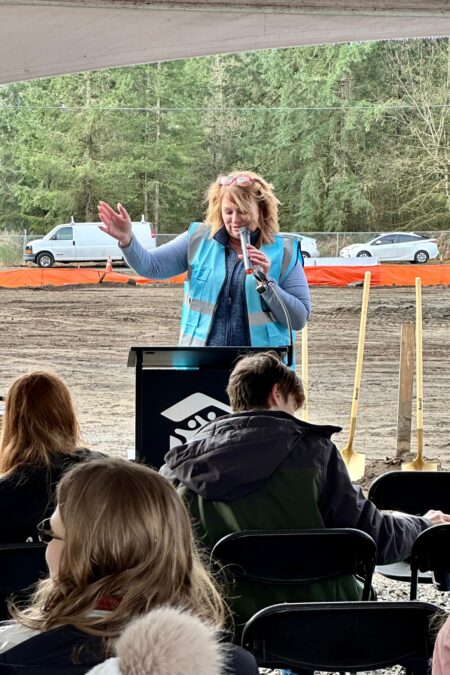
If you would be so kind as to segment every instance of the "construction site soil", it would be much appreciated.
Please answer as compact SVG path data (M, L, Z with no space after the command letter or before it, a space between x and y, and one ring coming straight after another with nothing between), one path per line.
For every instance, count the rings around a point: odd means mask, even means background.
M15 289L0 289L0 300L2 309L0 394L5 394L12 378L28 370L37 368L54 369L68 382L73 392L80 418L84 441L88 446L111 454L125 456L134 446L134 369L126 367L129 346L172 345L177 343L179 319L183 292L180 285L154 283L143 286L113 284ZM354 449L366 454L366 473L363 485L376 475L396 466L397 409L401 323L415 320L414 288L372 288L370 294L365 353ZM362 288L316 288L312 288L313 313L309 325L309 417L311 422L339 424L344 430L334 437L338 447L344 447L347 441L359 327ZM450 389L450 287L425 287L423 293L424 415L425 457L441 462L442 469L450 469L450 420L447 397ZM415 447L413 418L412 452ZM297 348L300 355L299 336Z

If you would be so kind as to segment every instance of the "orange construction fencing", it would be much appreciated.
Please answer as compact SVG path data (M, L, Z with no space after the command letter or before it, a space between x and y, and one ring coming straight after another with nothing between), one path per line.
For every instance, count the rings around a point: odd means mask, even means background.
M40 268L24 268L0 272L0 287L17 288L51 286L73 285L84 284L95 284L104 282L123 283L129 283L132 279L136 284L149 283L148 279L115 272L108 272L103 269L75 268L52 268L48 269ZM170 282L181 283L184 279L185 275L181 275L165 281Z
M305 267L305 272L310 285L331 286L349 286L364 280L364 275L367 268L371 273L371 286L414 286L416 277L420 275L423 286L438 285L450 285L450 265L444 264L434 265L381 265L368 267L362 266L317 266ZM16 288L69 285L88 284L95 284L104 282L145 284L158 280L151 280L137 276L131 276L125 273L109 272L101 269L79 268L22 268L0 272L0 287ZM185 278L185 273L164 281L174 283L182 283Z

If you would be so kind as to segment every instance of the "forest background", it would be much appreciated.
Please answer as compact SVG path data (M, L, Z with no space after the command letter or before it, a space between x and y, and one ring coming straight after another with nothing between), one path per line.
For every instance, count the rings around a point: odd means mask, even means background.
M44 233L59 222L97 220L96 206L99 199L124 203L136 220L142 212L161 232L182 232L191 221L203 218L205 188L217 175L235 168L255 170L273 183L281 203L281 229L304 232L346 232L404 230L448 230L450 223L450 42L447 38L307 47L200 58L91 72L2 86L0 92L0 230Z

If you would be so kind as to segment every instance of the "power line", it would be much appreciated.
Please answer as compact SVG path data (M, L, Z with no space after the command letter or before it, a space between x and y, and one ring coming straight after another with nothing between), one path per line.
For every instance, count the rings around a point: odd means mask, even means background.
M317 106L271 107L262 106L250 107L223 107L219 108L211 107L135 107L128 106L118 107L94 106L67 106L63 104L59 106L40 106L0 104L0 110L28 110L32 111L47 110L65 112L151 112L159 113L164 112L246 112L250 113L261 112L331 111L370 111L384 104L377 103L372 105L334 106ZM384 106L382 110L415 110L425 108L450 109L450 104L438 104L422 103L420 104L397 104Z

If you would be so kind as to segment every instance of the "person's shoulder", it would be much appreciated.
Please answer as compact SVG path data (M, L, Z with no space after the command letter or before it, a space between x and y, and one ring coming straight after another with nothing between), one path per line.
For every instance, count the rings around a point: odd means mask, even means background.
M21 644L34 636L39 635L39 631L33 630L13 621L0 622L0 654L1 654Z
M39 663L40 666L51 665L55 672L65 672L68 666L73 665L71 654L78 649L81 663L90 668L104 659L104 644L102 636L92 636L69 624L55 627L45 631L37 631L27 628L16 623L12 623L11 627L7 627L4 640L0 632L0 663L13 664L24 670Z
M74 451L69 453L61 453L53 457L53 459L48 471L51 479L51 483L54 484L59 480L61 476L73 466L77 464L95 459L106 459L107 456L97 451L93 451L86 448L78 448Z
M73 454L74 461L81 461L97 459L105 459L109 456L99 451L95 451L88 448L77 448Z
M12 470L0 478L0 493L7 493L11 490L15 491L18 489L33 485L40 482L45 478L47 470L46 467L42 466L22 465Z
M203 222L199 221L193 221L189 226L187 233L189 241L197 241L197 237L199 239L205 238L210 236L211 231L209 226Z
M336 425L324 424L326 425L313 424L302 420L298 420L295 418L298 425L304 432L330 440L333 434L338 433L342 431L342 427Z
M326 439L330 439L333 434L338 433L342 431L342 427L336 425L326 424L322 425L309 423L299 419L288 413L280 410L270 410L262 409L260 410L252 410L226 414L217 418L212 422L199 429L193 440L196 440L205 436L214 436L214 434L230 429L250 427L251 428L279 427L281 434L283 429L291 431L299 432L303 435L309 434ZM177 446L174 449L175 452L181 446Z
M338 433L343 430L341 426L326 424L323 425L306 422L286 412L277 410L258 410L228 415L218 419L218 422L222 421L244 419L248 419L254 425L263 426L264 422L273 425L278 423L280 427L287 425L290 430L294 430L304 435L309 434L326 439L330 439L333 434Z
M192 233L197 230L208 230L208 229L204 222L200 221L194 221L192 222L191 222L188 228L187 232L191 234Z
M258 675L258 669L256 661L252 654L239 646L233 644L224 645L225 653L225 660L226 670L229 675Z
M273 234L273 239L277 241L282 243L284 247L293 247L293 246L297 247L299 244L299 240L296 238L292 236L286 235L287 234L280 232L276 232L278 233Z

